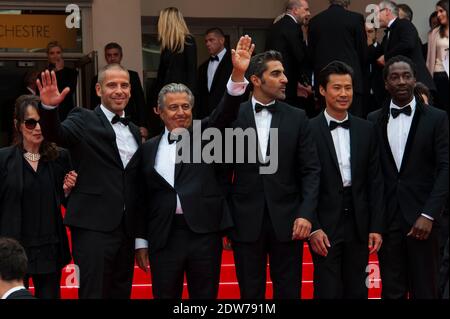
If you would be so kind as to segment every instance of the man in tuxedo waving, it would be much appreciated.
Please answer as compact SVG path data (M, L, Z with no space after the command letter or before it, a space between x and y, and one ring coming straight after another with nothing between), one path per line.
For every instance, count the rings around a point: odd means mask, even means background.
M58 116L57 107L71 89L67 88L59 93L55 73L47 71L42 74L42 82L37 82L42 103L41 118L41 128L45 138L69 149L78 175L77 185L73 190L68 201L67 211L64 222L71 229L73 258L80 270L80 281L79 298L102 298L129 299L131 292L134 264L134 237L136 217L138 158L135 154L141 142L139 127L133 124L125 115L124 110L128 103L131 89L128 71L118 64L108 64L99 73L96 89L102 103L93 110L77 107L68 116L66 120L61 123Z
M248 139L245 144L244 161L235 160L230 170L230 191L229 202L234 224L230 234L236 265L241 297L247 299L265 299L267 259L270 258L270 272L273 283L274 299L298 299L300 295L303 240L308 238L316 208L319 189L320 165L305 111L279 101L285 99L287 79L283 67L281 54L276 51L267 51L253 57L248 72L253 90L252 100L241 105L237 119L232 127L255 133L257 139ZM275 167L274 160L278 167L270 174L260 174L268 167ZM278 153L271 152L274 148L269 146L278 145ZM257 153L255 158L260 160L253 161L251 156L253 151Z
M192 111L194 104L193 93L183 84L172 83L163 87L158 96L158 112L165 126L164 132L143 145L141 151L141 174L143 201L136 243L136 259L140 268L146 272L150 262L153 294L155 298L178 299L182 297L184 275L185 275L190 299L217 299L220 276L223 231L232 225L224 194L217 179L216 163L210 164L204 158L199 162L187 162L182 158L177 158L178 142L183 147L188 146L191 154L197 151L194 144L201 142L195 140L196 136L192 129ZM254 47L249 36L240 38L235 50L231 51L233 69L222 100L210 117L201 121L201 131L212 127L222 129L230 125L237 115L240 104L248 82L244 78ZM190 133L188 139L178 140L177 135L186 130Z

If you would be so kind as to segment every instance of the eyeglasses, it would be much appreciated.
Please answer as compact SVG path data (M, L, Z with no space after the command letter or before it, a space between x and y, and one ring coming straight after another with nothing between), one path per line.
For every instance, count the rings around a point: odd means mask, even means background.
M31 119L28 119L24 120L24 124L26 128L30 130L35 129L38 123L40 123L40 121L35 119L29 118Z

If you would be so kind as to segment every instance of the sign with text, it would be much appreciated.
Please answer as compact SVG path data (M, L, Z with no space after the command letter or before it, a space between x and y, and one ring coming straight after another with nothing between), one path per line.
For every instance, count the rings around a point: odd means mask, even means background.
M49 41L57 41L61 44L63 48L76 48L77 29L73 28L69 30L66 26L66 15L0 15L0 48L22 48L26 49L41 48L46 48Z

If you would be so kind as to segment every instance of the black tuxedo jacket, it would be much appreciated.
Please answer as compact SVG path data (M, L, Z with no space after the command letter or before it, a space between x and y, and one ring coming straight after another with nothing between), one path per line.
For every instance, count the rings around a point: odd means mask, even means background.
M269 28L266 40L266 50L275 50L281 53L283 58L283 65L285 70L285 74L289 81L286 87L286 99L290 101L297 99L297 83L302 82L302 74L307 74L307 57L306 46L303 40L303 34L301 29L301 25L296 23L290 16L286 15Z
M128 70L130 76L131 94L129 101L125 109L126 115L131 117L131 121L135 124L141 127L148 127L148 112L143 90L138 73L132 70ZM100 97L97 96L96 91L96 85L98 78L97 74L92 80L91 85L91 108L98 106L101 102Z
M0 236L13 238L21 242L22 226L24 222L22 218L23 167L23 152L16 146L12 146L6 148L0 149ZM65 197L63 189L64 177L71 169L70 158L67 150L59 149L59 156L56 160L48 162L50 174L54 188L46 191L54 193L55 203L55 211L59 213L55 220L57 224L57 233L59 240L59 246L62 258L61 263L61 268L70 262L71 258L66 230L63 224L62 216L60 212L61 206L65 201Z
M220 102L226 90L226 86L233 68L231 57L231 52L228 48L225 54L219 64L214 75L211 87L211 90L208 90L208 83L207 72L209 64L209 59L200 65L198 72L198 88L194 111L196 112L196 118L202 119L210 115L214 109Z
M387 126L390 116L389 103L383 108L369 114L368 119L375 124L380 143L381 159L381 165L384 177L384 186L386 206L386 221L388 226L395 216L397 209L408 223L407 228L411 227L422 213L438 219L447 199L449 184L449 152L448 119L446 113L431 106L424 106L417 101L417 105L405 149L400 172L397 169L391 150L387 135Z
M383 197L383 181L379 158L378 142L376 132L372 123L349 114L350 128L350 147L352 190L354 214L358 233L361 240L367 241L369 232L382 233L382 220L384 208ZM312 231L322 229L330 239L333 239L342 214L342 207L344 194L342 180L335 148L330 130L325 116L323 113L311 120L311 127L317 148L321 165L321 179L317 214L317 218L314 222Z
M26 289L21 289L11 294L6 298L7 300L22 299L37 299Z
M415 64L417 72L417 80L423 83L431 90L436 90L436 89L433 79L426 66L422 51L422 45L417 30L413 24L406 19L397 18L390 27L389 40L386 33L384 37L382 44L378 52L378 57L384 54L386 63L391 58L395 56L402 55L411 59Z
M367 57L367 40L365 30L364 18L361 14L349 11L338 5L331 5L330 7L312 18L309 24L308 39L308 46L314 67L315 77L317 79L319 73L326 65L335 60L343 61L354 69L354 90L358 93L364 93L365 89L365 82L364 75Z
M230 187L229 202L235 227L231 231L231 238L238 241L249 242L256 241L259 237L266 204L278 241L286 242L291 241L294 220L298 218L304 218L312 222L316 209L319 190L320 174L320 165L307 117L304 111L278 101L276 106L276 110L272 115L271 128L278 128L278 141L274 142L278 144L278 170L273 174L260 175L260 167L266 165L257 161L257 163L251 163L246 154L244 163L234 163L230 168L229 176L233 176ZM233 124L233 128L252 129L256 131L255 117L251 101L242 103L237 120ZM244 146L247 155L249 146L247 141Z
M46 139L54 142L69 149L72 157L74 168L78 174L77 182L69 198L65 221L66 225L97 231L107 232L115 230L124 219L128 234L133 235L135 230L138 163L138 156L134 155L124 169L117 146L115 133L110 123L99 106L94 111L79 107L73 110L65 121L60 123L56 110L46 110L42 108L40 112L42 131ZM141 140L138 127L130 122L129 128L139 147Z
M178 194L186 221L189 227L193 232L202 234L221 231L232 226L231 218L226 201L225 195L218 180L219 173L216 169L216 164L198 163L186 163L176 164L174 188L154 169L156 154L163 133L142 145L140 150L141 156L141 190L143 194L141 208L138 237L145 238L149 241L149 251L153 252L164 247L167 241L170 231L177 204L176 195ZM209 118L202 120L202 130L209 127L223 128L229 125L236 117L242 97L235 97L225 94L224 98ZM191 135L190 143L192 157L193 140Z

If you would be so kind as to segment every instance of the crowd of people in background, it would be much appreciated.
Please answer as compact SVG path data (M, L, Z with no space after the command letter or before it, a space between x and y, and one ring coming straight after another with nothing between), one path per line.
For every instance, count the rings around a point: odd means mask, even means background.
M309 0L288 0L285 11L268 28L265 49L244 35L233 47L220 27L211 27L203 35L209 58L197 67L197 44L181 12L173 7L161 10L157 26L161 52L157 75L149 95L145 96L138 73L122 65L124 49L115 41L104 45L105 65L93 79L89 96L93 109L74 107L78 71L64 65L62 45L52 41L47 47L48 65L45 71L30 70L25 76L23 89L9 117L15 136L12 146L0 149L0 238L0 249L0 298L33 298L26 291L31 277L37 298L60 299L61 269L72 260L80 269L79 298L130 298L135 261L143 271L151 270L154 297L159 298L181 298L185 274L190 298L215 299L218 293L223 236L229 238L234 255L241 299L264 299L268 259L275 299L300 298L303 242L308 241L314 261L314 297L318 299L367 299L366 270L369 255L378 253L382 284L382 299L427 299L448 298L449 68L449 0L439 0L430 10L428 41L424 45L413 22L413 11L408 5L386 0L379 2L376 18L385 35L360 13L349 11L350 0L329 0L329 8L312 17ZM256 128L261 164L236 161L231 165L175 163L179 129L192 130L192 120L201 119L202 128ZM271 140L270 128L278 129L279 169L272 175L260 175L258 170L264 163ZM65 226L70 228L72 247L70 252ZM62 204L67 210L64 221L59 210Z

